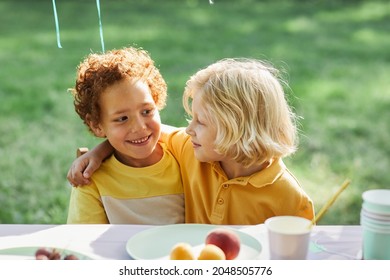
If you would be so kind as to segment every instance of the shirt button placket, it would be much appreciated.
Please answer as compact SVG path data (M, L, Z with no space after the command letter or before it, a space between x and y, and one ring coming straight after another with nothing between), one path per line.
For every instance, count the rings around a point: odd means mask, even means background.
M224 219L226 208L225 202L226 198L226 192L228 191L229 187L229 185L228 184L224 184L219 188L219 192L218 194L215 202L214 213L215 216L219 217L220 221L221 221Z

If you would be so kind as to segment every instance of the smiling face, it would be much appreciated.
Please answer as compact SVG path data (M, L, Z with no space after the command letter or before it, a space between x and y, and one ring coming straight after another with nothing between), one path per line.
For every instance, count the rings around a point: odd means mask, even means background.
M193 144L195 156L199 161L204 162L221 161L224 157L220 154L215 151L215 141L217 133L216 127L211 121L208 115L207 109L204 105L202 99L201 100L202 93L194 95L192 103L192 119L186 129L187 134L191 135L191 140Z
M161 122L158 110L147 85L141 81L134 82L130 79L124 79L105 89L100 97L99 103L101 112L100 117L100 121L97 125L92 126L95 134L100 137L106 137L115 150L115 154L119 161L130 166L140 167L152 165L160 160L162 156L161 146L157 144L160 137Z

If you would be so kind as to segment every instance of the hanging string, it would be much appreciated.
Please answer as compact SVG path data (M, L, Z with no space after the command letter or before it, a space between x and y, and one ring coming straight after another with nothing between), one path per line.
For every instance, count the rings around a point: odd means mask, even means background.
M100 9L100 1L98 0L96 0L97 9L98 11L99 27L101 43L102 48L102 52L105 52L104 44L103 33L102 23Z
M58 48L62 48L60 40L60 38L59 25L57 13L55 0L52 0L53 7L54 13L54 17L56 29L57 44Z

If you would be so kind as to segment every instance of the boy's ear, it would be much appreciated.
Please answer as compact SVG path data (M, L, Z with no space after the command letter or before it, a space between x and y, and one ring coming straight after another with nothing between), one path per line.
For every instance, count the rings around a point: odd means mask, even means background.
M91 129L95 135L95 136L103 138L107 137L106 136L103 129L102 128L100 124L92 121L89 115L87 115L87 123L88 125Z

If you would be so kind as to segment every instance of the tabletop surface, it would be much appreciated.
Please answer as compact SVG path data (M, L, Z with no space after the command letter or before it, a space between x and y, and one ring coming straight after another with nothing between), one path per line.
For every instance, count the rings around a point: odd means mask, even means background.
M1 250L10 248L21 247L46 247L65 248L85 255L93 259L120 260L132 259L126 251L126 244L131 237L143 231L157 226L139 225L51 225L29 224L0 224L0 260L10 259L18 257L1 254ZM308 259L315 260L326 260L361 259L362 234L362 230L360 226L315 226L312 231L308 257ZM261 243L262 249L259 259L269 259L267 244L267 238L264 224L250 226L235 226L234 228L250 235L257 239Z

